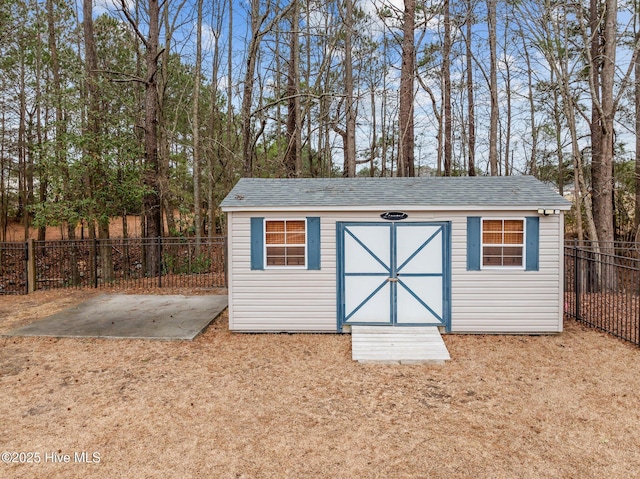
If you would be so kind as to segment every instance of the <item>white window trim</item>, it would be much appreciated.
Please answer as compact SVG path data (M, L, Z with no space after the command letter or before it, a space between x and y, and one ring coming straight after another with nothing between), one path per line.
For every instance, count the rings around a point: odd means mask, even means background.
M526 217L481 217L480 224L480 270L501 270L522 271L526 270ZM483 240L484 226L484 220L499 220L503 221L508 220L521 220L523 224L523 241L522 245L518 244L499 244L503 247L513 246L517 247L522 246L522 266L484 266L484 248L485 244ZM491 244L486 246L492 246Z
M277 217L279 218L270 218L263 218L263 247L264 269L277 270L306 270L308 267L308 226L306 217L301 218L297 217L285 218ZM266 238L267 232L266 223L269 221L304 221L305 235L304 251L305 265L297 265L293 266L285 265L280 266L276 265L267 265L268 258L267 257L267 245Z

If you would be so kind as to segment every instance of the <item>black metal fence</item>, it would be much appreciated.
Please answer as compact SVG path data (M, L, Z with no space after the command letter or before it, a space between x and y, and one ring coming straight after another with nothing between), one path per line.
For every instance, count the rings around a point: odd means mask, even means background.
M0 243L0 294L25 294L28 292L27 277L27 258L28 256L26 243Z
M36 289L122 287L142 288L171 287L198 287L205 288L226 287L226 237L202 238L171 238L161 237L97 240L34 241L25 243L0 243L0 294L23 294Z
M570 317L640 346L640 243L617 243L606 245L598 251L591 242L576 242L565 244L565 313Z

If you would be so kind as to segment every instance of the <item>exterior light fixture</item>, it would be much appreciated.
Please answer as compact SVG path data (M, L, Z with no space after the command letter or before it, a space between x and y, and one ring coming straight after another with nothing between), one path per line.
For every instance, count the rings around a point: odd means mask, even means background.
M560 212L560 210L556 209L550 209L538 208L537 212L538 212L539 215L547 216L554 215L558 215Z

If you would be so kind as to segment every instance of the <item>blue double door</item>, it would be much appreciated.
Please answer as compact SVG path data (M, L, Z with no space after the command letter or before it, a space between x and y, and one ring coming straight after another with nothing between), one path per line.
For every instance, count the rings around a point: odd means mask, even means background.
M402 222L368 223L342 222L337 224L338 312L338 327L341 331L344 324L413 326L436 325L450 329L450 224L446 222Z

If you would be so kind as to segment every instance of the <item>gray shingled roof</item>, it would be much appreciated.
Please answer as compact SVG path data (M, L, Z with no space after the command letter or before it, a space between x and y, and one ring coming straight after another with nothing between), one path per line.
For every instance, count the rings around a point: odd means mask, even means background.
M507 177L430 177L408 178L318 178L284 179L242 178L221 203L223 209L302 207L376 207L385 208L402 206L407 207L486 207L540 207L568 209L571 204L550 187L531 176L511 176Z

